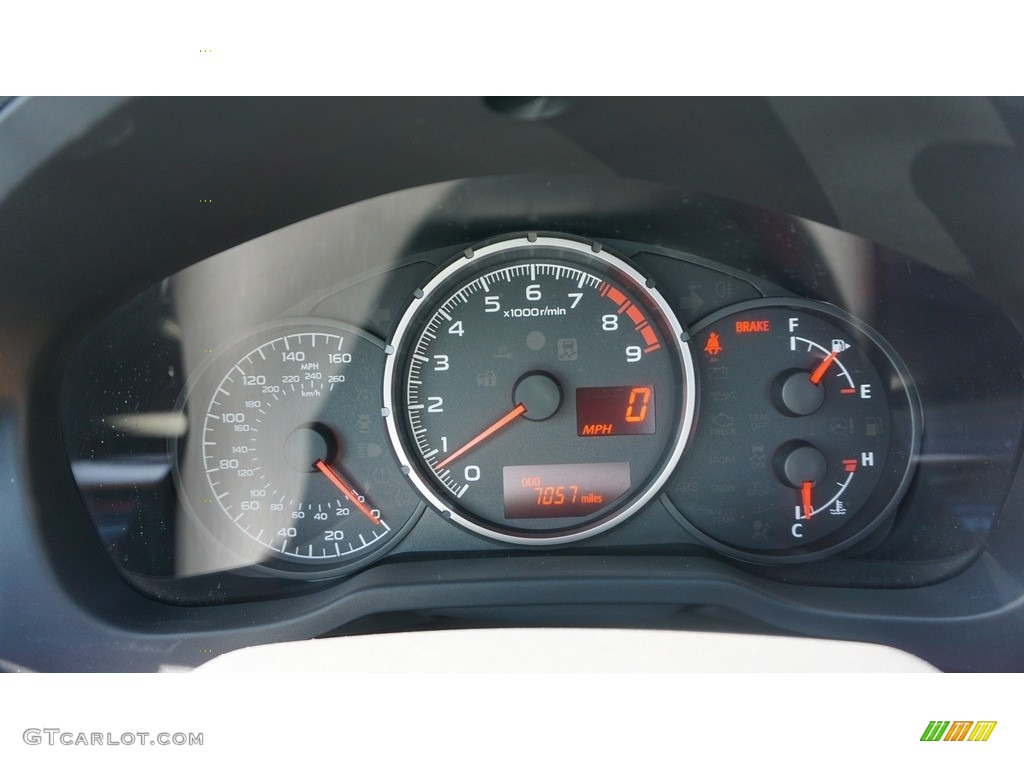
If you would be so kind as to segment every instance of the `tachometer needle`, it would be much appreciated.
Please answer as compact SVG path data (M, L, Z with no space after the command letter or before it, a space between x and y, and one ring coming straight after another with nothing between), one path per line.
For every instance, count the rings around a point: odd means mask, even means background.
M814 369L810 376L811 383L818 385L828 369L836 358L838 352L834 350Z
M801 497L804 519L811 519L813 513L812 496L812 489L813 483L810 481L804 481L801 486Z
M331 467L320 458L312 465L325 476L340 491L375 525L380 525L381 521L374 515L369 507L359 500L359 496L354 490L350 483L345 480Z
M434 470L440 470L509 424L527 411L526 406L519 402L515 408L488 427L475 437L434 466Z

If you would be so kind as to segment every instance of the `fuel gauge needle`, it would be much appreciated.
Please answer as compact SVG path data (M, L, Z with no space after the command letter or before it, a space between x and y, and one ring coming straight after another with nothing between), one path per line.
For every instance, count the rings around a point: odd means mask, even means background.
M503 416L457 450L435 465L435 471L441 469L485 440L528 411L523 403L518 403L515 408Z
M381 521L374 515L369 507L359 500L359 496L354 490L350 483L345 480L331 467L320 458L312 465L325 476L340 491L375 525L380 525Z
M812 496L812 489L813 483L810 481L804 481L801 486L801 497L804 519L811 519L813 513Z
M828 354L810 375L810 379L811 383L818 385L830 366L836 358L838 352L834 350Z

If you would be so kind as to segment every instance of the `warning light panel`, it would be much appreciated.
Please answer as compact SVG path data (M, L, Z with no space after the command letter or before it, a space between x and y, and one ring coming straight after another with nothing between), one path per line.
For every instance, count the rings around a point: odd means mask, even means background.
M650 385L637 386L576 388L577 435L583 437L592 437L622 435L639 435L654 434L656 430L655 417L655 400L654 387Z

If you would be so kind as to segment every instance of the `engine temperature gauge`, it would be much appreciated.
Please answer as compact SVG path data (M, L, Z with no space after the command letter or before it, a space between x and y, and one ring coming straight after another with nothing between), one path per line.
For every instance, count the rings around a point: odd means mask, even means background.
M798 562L824 556L861 540L888 520L908 482L920 434L920 409L906 369L886 342L860 321L829 305L804 300L758 300L717 312L695 329L690 343L700 353L701 413L690 455L666 490L683 524L701 539L733 555L756 562Z

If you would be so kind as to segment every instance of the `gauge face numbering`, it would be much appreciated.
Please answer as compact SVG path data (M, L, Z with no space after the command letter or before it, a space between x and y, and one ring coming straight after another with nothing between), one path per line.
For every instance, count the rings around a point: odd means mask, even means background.
M380 414L379 386L384 356L381 344L347 327L313 319L283 322L229 346L192 385L187 402L196 435L179 452L179 484L203 526L230 547L260 561L317 569L343 569L385 550L409 522L418 505L387 451Z
M906 487L920 436L920 410L908 374L893 350L869 328L838 309L809 300L756 300L714 314L694 330L692 341L699 354L703 404L691 458L665 488L685 527L716 548L754 562L798 562L825 556L860 541L887 520Z
M446 267L428 283L398 325L384 375L388 434L412 481L440 511L467 528L502 541L531 544L569 542L602 531L638 510L655 492L679 459L693 419L695 387L692 363L680 327L661 298L630 265L588 244L558 237L524 237L497 242L473 250Z

